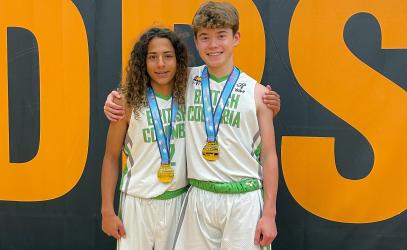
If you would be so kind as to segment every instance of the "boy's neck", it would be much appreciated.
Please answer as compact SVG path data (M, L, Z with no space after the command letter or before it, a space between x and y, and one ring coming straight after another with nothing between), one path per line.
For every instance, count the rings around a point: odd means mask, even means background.
M230 75L234 67L234 65L233 64L229 64L221 67L213 67L207 66L208 68L208 73L211 75L216 77L217 78L222 78L226 76Z

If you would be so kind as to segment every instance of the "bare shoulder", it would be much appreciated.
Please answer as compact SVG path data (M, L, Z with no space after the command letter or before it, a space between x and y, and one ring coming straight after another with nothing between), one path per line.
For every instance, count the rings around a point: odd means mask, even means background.
M267 88L261 84L260 83L256 83L254 91L254 96L256 104L257 110L263 106L266 107L263 102L262 99L262 98L265 94L267 90Z
M130 120L132 115L133 109L127 105L126 104L125 112L125 116L124 121L125 119L128 125L130 122Z
M258 116L265 116L267 117L271 115L271 120L274 115L272 109L267 108L267 106L264 102L263 99L266 94L268 90L266 87L261 84L257 83L255 87L254 95L255 97L256 111Z
M267 88L261 84L260 83L256 83L255 88L255 95L261 94L259 95L261 95L260 97L266 92Z
M133 108L129 106L124 95L122 93L123 97L124 98L117 99L119 98L115 98L114 101L116 104L120 105L125 108L125 115L123 120L125 120L128 126L128 124L129 124L133 109Z

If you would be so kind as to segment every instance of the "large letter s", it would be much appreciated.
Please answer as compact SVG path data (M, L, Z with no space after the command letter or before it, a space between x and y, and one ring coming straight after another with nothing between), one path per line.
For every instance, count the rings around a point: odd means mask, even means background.
M369 175L359 180L346 179L337 172L334 155L334 138L284 137L282 141L282 161L283 173L289 190L298 203L307 210L318 216L334 221L353 223L366 223L384 220L399 214L407 208L407 160L405 146L407 139L407 92L400 87L362 62L347 48L343 36L345 24L352 15L361 12L366 12L375 16L381 25L384 48L407 48L407 17L405 13L407 2L400 0L378 1L359 1L345 0L339 1L309 0L299 2L293 16L290 29L289 46L291 64L298 81L307 92L328 109L363 134L371 145L374 153L374 165Z

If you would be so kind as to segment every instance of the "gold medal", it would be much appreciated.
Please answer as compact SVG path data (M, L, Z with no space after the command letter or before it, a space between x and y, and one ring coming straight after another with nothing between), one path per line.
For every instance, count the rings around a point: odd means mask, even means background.
M213 142L208 141L204 147L202 151L203 158L209 161L214 161L218 159L219 157L219 146L217 141L213 141Z
M159 169L157 173L157 176L160 182L165 183L170 183L173 179L174 175L174 171L172 167L168 164L162 164Z

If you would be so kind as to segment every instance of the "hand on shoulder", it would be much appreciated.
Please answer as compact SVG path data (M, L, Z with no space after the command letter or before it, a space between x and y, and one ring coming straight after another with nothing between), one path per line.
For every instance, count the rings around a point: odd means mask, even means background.
M264 101L263 97L268 94L268 89L264 86L263 85L258 83L255 87L255 91L254 95L255 99L257 113L258 115L264 113L270 112L274 113L274 111L272 109L268 108L266 103L264 103Z
M273 115L275 116L279 113L281 104L281 99L279 94L275 91L273 91L270 85L266 85L266 90L262 98L263 103L267 106L267 108L272 110L273 111Z
M113 90L107 97L104 107L104 113L108 120L115 122L124 118L125 113L124 104L124 99L121 94L117 91Z

